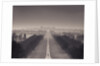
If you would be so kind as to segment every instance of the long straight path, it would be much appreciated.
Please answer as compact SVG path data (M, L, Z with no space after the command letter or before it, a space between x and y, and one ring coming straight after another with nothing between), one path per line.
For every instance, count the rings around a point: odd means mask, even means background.
M49 39L50 37L50 31L48 30L46 34L47 42L47 46L46 53L46 57L44 58L49 59L51 58L50 51Z
M39 43L33 51L29 54L28 54L27 58L38 58L41 59L39 58L53 59L70 59L71 58L70 55L65 52L55 40L51 34L50 31L47 31L44 37Z
M61 47L53 37L51 34L50 36L49 42L50 46L50 53L52 58L57 59L71 59L71 56L62 49Z
M42 58L45 58L46 53L46 49L47 45L46 46L47 40L45 37L44 35L44 37L35 48L36 49L32 50L33 51L29 53L27 57L28 58L40 58L38 59Z

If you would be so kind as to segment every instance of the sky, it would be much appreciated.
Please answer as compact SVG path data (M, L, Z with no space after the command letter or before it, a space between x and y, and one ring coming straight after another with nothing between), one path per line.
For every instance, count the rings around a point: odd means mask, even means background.
M40 28L41 26L46 27L55 27L59 28L74 29L79 29L83 30L84 28L84 5L57 5L55 6L51 5L53 6L48 5L42 6L44 5L40 6L42 5L38 6L40 5L36 6L13 6L13 29L30 29L38 27Z

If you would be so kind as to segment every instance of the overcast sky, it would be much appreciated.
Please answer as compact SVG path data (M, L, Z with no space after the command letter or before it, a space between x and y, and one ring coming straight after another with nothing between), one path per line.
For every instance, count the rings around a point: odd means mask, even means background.
M82 5L69 5L71 6L66 5L64 6L14 6L13 9L13 29L29 29L31 28L44 26L45 27L65 27L69 29L83 29L84 27L84 6Z

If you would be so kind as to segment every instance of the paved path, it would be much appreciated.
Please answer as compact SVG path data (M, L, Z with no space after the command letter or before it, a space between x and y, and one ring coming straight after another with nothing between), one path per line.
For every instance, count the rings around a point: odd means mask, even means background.
M50 32L48 30L44 37L37 46L27 57L28 58L40 58L38 59L42 58L51 59L56 59L54 58L59 59L67 59L71 58L60 46L55 40L52 36Z
M49 59L51 58L50 52L50 48L49 41L50 34L49 29L46 34L47 38L46 36L47 42L47 46L46 53L46 57L44 58Z
M51 35L51 38L49 39L50 47L50 53L52 58L57 59L70 59L71 58L69 54L65 52L55 40Z
M28 54L27 58L40 58L38 59L43 58L45 58L46 53L46 49L47 45L46 47L47 39L45 39L45 36L36 47L30 54Z

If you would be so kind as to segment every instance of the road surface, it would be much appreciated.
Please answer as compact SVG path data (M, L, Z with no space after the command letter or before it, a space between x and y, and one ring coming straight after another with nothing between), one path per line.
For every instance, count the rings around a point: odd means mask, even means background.
M65 52L55 40L52 36L50 32L51 31L47 31L44 37L35 48L35 49L30 52L27 57L28 58L38 58L38 59L42 58L45 59L43 58L48 59L67 59L71 58L69 54L68 56L68 53Z

